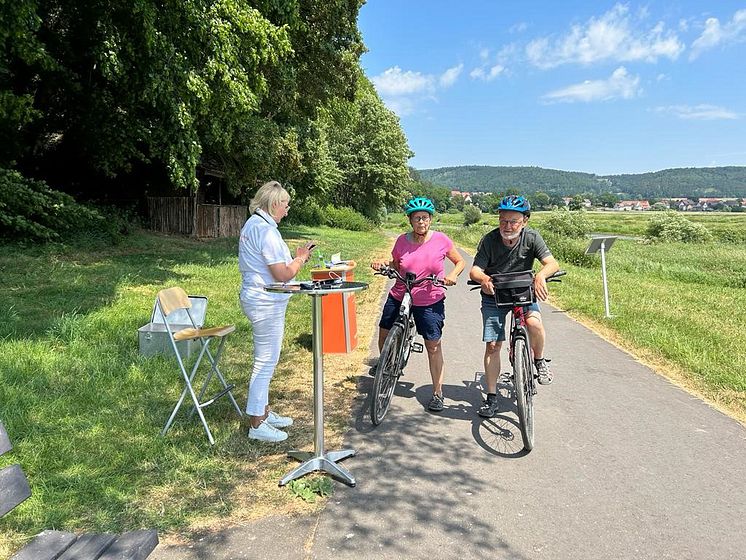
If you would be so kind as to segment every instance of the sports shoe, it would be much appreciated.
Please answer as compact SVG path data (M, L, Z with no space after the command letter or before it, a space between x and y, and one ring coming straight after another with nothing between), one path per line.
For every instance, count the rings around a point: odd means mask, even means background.
M280 415L275 412L270 410L265 421L271 426L275 428L286 428L293 425L293 419L290 417Z
M484 401L482 406L479 408L478 412L479 416L491 418L497 415L498 411L498 399L496 394L490 393Z
M540 358L535 360L535 366L537 371L539 384L546 385L551 384L553 379L553 374L548 365L549 360L544 358Z
M252 427L249 428L248 435L249 439L253 439L268 442L281 442L288 438L288 434L272 426L265 420L256 428Z
M437 394L434 394L429 402L427 407L429 411L438 412L444 410L444 400L442 396Z

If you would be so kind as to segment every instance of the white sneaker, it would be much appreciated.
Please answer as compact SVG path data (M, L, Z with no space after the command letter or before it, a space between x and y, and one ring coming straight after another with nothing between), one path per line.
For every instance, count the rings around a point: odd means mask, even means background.
M292 417L282 416L278 414L273 411L269 411L268 415L265 421L273 427L276 428L286 428L293 425L293 421Z
M251 427L249 428L248 435L249 439L252 439L269 442L281 442L288 438L288 434L272 426L265 420L257 428Z

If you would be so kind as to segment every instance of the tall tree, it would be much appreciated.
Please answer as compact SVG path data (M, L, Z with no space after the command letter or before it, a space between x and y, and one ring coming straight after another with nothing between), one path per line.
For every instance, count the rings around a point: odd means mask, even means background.
M287 30L271 23L247 3L237 0L206 0L166 4L152 0L39 0L33 13L39 23L35 37L52 63L45 63L44 59L14 55L9 66L14 70L4 86L22 95L31 95L39 117L24 128L34 155L26 159L25 167L31 171L37 161L47 164L49 174L66 174L72 168L77 176L92 172L112 176L127 170L134 161L161 162L175 186L192 187L196 184L195 170L205 144L231 144L237 123L255 113L267 91L267 74L291 55L291 45Z
M206 146L208 154L223 164L234 187L255 183L256 179L267 178L267 169L271 169L271 175L293 184L302 196L323 193L339 175L327 151L325 133L318 119L318 110L336 99L353 100L356 89L360 55L365 49L356 23L362 0L256 0L251 3L273 24L287 31L291 49L285 60L266 74L269 94L263 97L259 109L250 122L239 124L238 141L228 145Z
M364 48L356 25L361 0L195 0L165 3L154 0L20 0L2 3L0 34L4 49L0 64L0 139L7 140L0 149L0 165L17 161L26 172L72 184L87 176L96 180L129 171L134 163L141 162L151 169L162 168L175 186L194 188L198 163L206 158L222 167L235 181L278 174L309 177L303 162L313 162L318 146L311 142L317 107L337 97L353 98L359 56Z
M4 0L0 6L0 166L9 166L28 151L28 147L21 132L35 119L41 115L39 109L34 107L33 72L33 67L48 71L54 66L54 62L39 39L38 32L42 22L36 11L36 0L16 0L12 2Z
M358 90L353 103L338 99L333 103L327 115L330 146L342 175L342 179L329 194L332 202L338 205L351 207L378 222L384 209L400 205L410 188L410 180L406 161L413 156L400 126L398 117L384 105L370 82L361 75L358 80Z

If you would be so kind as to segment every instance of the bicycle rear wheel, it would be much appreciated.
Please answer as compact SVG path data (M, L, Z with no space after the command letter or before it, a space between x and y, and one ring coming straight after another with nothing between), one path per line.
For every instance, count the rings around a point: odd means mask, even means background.
M387 413L396 384L401 373L400 361L402 345L404 341L404 328L397 322L389 332L382 348L373 384L371 407L371 420L374 425L379 425Z
M514 350L514 362L513 366L515 387L519 424L524 444L524 450L529 451L534 447L534 420L533 397L531 387L530 377L533 373L530 357L530 353L526 340L522 338L515 339Z

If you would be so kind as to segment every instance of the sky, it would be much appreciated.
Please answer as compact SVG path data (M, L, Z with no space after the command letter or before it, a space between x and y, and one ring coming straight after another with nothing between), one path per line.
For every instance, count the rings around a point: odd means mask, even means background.
M367 49L360 62L386 105L398 115L414 156L408 163L418 169L464 165L533 166L600 174L641 173L669 168L746 165L746 2L681 0L640 2L495 0L369 0L361 9L358 23Z

